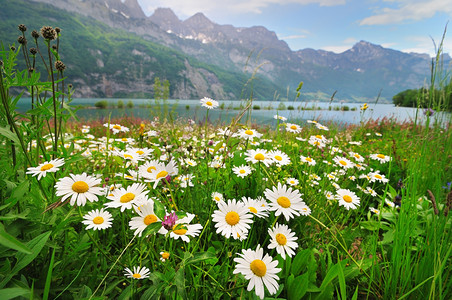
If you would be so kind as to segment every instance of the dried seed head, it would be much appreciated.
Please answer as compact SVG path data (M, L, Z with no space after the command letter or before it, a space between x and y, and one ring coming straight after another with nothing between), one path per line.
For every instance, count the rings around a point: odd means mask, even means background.
M61 32L61 29L59 27L55 27L55 31L57 34Z
M41 29L41 35L42 35L44 39L49 40L54 40L56 38L57 34L55 30L50 26L43 26Z
M19 44L25 45L26 43L27 45L27 41L25 37L23 36L19 36L17 40Z
M29 73L35 72L34 71L35 69L31 67L28 69Z
M16 49L16 47L15 46L11 46L10 49L10 50L15 51Z
M0 60L0 67L3 66L3 62L4 61Z
M20 24L19 26L18 24L18 28L21 32L25 32L27 29L26 25L22 24Z
M57 46L56 45L52 45L52 49L55 50L57 50Z
M66 67L64 63L61 61L56 61L55 64L55 69L61 72L63 72L64 71Z
M36 30L34 30L31 32L31 36L35 39L39 38L40 35L39 34Z
M68 84L68 88L71 89L72 89L73 85L72 84Z
M36 55L37 53L37 49L35 48L30 48L29 50L32 55Z

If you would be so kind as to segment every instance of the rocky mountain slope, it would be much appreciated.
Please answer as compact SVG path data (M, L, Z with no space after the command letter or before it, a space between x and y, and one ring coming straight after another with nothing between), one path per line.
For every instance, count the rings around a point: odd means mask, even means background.
M213 65L232 72L238 72L250 76L255 72L263 76L279 87L277 93L279 98L285 98L287 93L280 90L294 91L300 81L304 81L303 94L304 99L328 99L337 90L336 98L351 101L365 101L376 98L380 91L382 99L391 99L393 95L403 90L422 86L429 75L431 61L428 55L410 54L386 48L364 41L359 42L347 51L338 54L321 50L307 49L292 51L285 42L278 39L275 33L261 26L246 28L215 24L200 12L185 20L180 20L170 9L160 8L147 18L136 0L61 0L29 0L48 3L59 8L93 18L114 28L120 28L137 34L146 39L179 51L202 62ZM276 97L274 92L265 96L268 100Z

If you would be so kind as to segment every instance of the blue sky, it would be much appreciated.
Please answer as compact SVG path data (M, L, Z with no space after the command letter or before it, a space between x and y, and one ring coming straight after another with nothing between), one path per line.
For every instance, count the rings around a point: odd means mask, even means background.
M321 49L339 53L351 48L354 44L362 40L401 51L434 54L436 50L432 38L438 47L446 26L452 15L452 0L247 0L224 0L220 1L204 0L138 0L146 15L151 15L157 7L170 7L180 19L184 20L198 12L204 13L209 19L218 24L230 24L236 27L250 27L256 25L261 25L276 33L279 38L287 42L292 51L306 48ZM447 32L444 42L444 52L452 54L452 32Z

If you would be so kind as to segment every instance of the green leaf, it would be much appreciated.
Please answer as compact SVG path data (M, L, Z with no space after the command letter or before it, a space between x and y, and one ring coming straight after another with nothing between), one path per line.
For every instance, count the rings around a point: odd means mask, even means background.
M22 252L27 254L31 254L32 253L31 249L6 232L4 228L3 224L0 223L0 244L6 247Z
M154 203L154 212L157 217L161 220L163 221L166 214L166 211L164 206L159 200L155 200Z
M294 275L295 276L299 275L304 268L307 267L308 261L311 257L311 250L309 249L305 249L301 251L300 251L294 258L292 262L291 271L290 273Z
M41 251L50 236L51 231L43 233L27 243L26 246L31 249L32 254L19 253L16 255L16 259L17 263L13 268L10 273L6 275L2 282L0 282L0 288L3 288L11 279L15 275L21 270L34 260Z
M185 265L194 264L207 260L211 259L216 258L216 257L215 253L209 252L198 252L200 253L196 253L191 257L186 260Z
M159 231L162 226L162 223L157 221L158 222L151 223L153 224L148 225L142 233L142 237L147 237L149 235L154 234Z
M288 299L291 300L297 300L302 298L306 293L308 289L308 285L309 281L307 272L305 274L295 277L288 287Z
M54 247L52 254L50 263L47 274L44 290L43 295L43 300L47 300L49 295L51 282L52 274L54 264L55 250L56 250Z
M0 127L0 135L2 135L8 139L19 145L20 145L20 142L16 134L12 132L9 128L5 127Z
M179 211L177 211L175 212L179 220L180 219L181 219L187 216L187 213L185 212Z
M22 296L24 297L29 294L30 294L30 290L28 289L23 288L19 287L14 287L16 288L10 288L0 289L0 293L1 297L2 300L6 300L11 299Z
M182 299L186 299L185 290L185 279L184 268L182 267L176 272L175 277L175 283L177 288L178 296L182 297Z

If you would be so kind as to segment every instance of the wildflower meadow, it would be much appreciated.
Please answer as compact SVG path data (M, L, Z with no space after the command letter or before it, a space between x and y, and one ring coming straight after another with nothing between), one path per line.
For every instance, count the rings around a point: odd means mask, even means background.
M253 98L246 99L244 107L229 124L209 122L209 111L217 109L221 101L203 97L198 104L205 110L206 118L197 121L165 116L139 119L129 116L104 120L79 120L71 103L72 87L65 82L66 65L61 61L59 45L60 30L47 26L30 33L24 24L18 29L22 37L16 47L1 47L0 95L2 103L0 113L0 299L452 299L451 273L452 143L450 115L419 112L419 118L402 124L393 119L363 121L358 125L340 126L332 122L290 119L275 115L274 123L259 126L249 121ZM25 113L17 113L16 104L26 91L33 107ZM441 99L431 99L432 112L441 109ZM27 68L20 71L17 60L25 60ZM365 114L369 106L365 103L357 114Z

